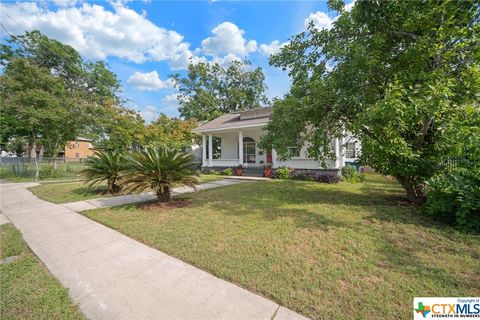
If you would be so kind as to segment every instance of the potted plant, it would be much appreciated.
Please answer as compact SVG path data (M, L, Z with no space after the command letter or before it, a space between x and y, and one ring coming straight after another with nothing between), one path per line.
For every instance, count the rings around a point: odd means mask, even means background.
M263 167L263 176L268 178L272 178L272 169L270 164L268 164Z
M235 175L238 176L243 176L243 167L244 166L240 165L236 167L235 170Z

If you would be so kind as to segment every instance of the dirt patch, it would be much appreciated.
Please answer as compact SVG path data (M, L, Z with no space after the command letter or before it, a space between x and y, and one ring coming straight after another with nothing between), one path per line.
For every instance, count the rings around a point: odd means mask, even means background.
M138 208L145 210L171 210L179 208L183 208L188 206L191 204L191 200L175 200L173 201L164 203L160 202L151 202L137 205Z

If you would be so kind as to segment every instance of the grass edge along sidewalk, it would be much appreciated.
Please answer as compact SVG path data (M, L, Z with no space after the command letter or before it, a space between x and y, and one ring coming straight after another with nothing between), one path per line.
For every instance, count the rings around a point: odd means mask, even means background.
M31 251L23 239L21 233L10 223L0 225L0 256L1 260L0 269L0 290L1 294L0 305L0 319L86 319L78 307L72 302L68 294L68 290L62 287L58 280L54 277L37 257Z

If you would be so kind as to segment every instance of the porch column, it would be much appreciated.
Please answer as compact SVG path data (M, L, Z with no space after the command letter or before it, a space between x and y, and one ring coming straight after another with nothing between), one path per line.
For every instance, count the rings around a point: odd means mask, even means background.
M340 159L341 155L340 154L339 144L339 140L340 139L336 138L334 140L334 145L335 163L335 168L340 168Z
M340 155L339 162L340 168L343 168L345 165L345 139L343 135L340 140L339 151Z
M239 156L238 154L239 160L239 165L242 165L243 167L243 133L244 132L240 131L238 133L238 144Z
M272 148L272 168L277 168L277 155L276 150Z
M206 166L207 164L207 143L206 135L204 134L202 134L202 166Z
M210 133L208 136L208 147L209 145L208 152L208 166L211 167L212 167L213 149L212 136Z

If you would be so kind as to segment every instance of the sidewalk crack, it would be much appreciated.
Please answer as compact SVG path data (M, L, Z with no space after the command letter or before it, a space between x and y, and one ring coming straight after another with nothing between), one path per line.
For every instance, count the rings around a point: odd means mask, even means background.
M280 307L280 305L278 305L277 309L275 311L270 320L274 320L274 318L275 318Z

